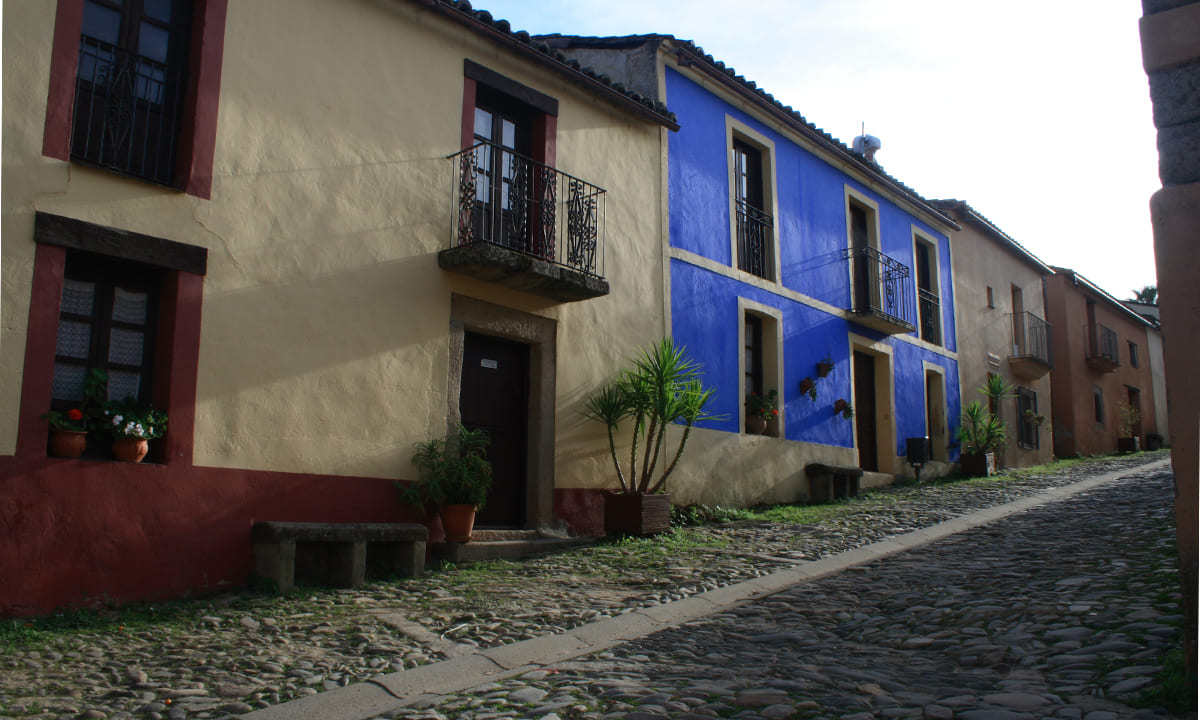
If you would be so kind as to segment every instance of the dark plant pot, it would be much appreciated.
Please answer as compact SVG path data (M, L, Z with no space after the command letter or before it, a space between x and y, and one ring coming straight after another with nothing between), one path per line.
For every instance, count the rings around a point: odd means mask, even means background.
M1131 437L1127 438L1118 438L1118 451L1122 453L1132 453L1140 451L1140 438L1136 437Z
M835 401L833 405L833 409L835 414L839 414L843 412L847 406L848 402L844 399L840 398Z
M995 462L993 453L988 452L986 453L962 453L960 459L960 463L962 475L966 477L986 477L995 473Z
M447 542L468 543L472 538L476 508L468 504L448 504L440 507L439 511Z
M1160 450L1163 446L1163 435L1155 433L1151 433L1146 435L1146 449L1150 451Z
M833 369L834 365L828 362L822 361L817 364L817 373L819 377L823 378L828 376Z
M51 456L61 458L78 458L84 453L87 443L87 431L79 431L56 429L51 430L48 449Z
M148 440L137 438L121 438L113 441L112 446L112 452L115 459L122 462L139 463L144 459L148 452Z
M749 416L746 421L746 433L758 435L764 434L767 428L767 420L758 416Z
M646 536L664 532L670 529L670 496L665 494L630 494L609 491L604 493L605 511L604 521L606 534L610 536L621 535Z

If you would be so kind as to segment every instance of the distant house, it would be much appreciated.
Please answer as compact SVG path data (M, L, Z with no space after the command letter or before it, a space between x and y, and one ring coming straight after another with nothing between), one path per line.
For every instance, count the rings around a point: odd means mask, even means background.
M1053 367L1051 375L1054 452L1057 457L1114 453L1118 450L1118 439L1130 432L1145 447L1147 436L1159 433L1151 367L1147 352L1152 324L1082 276L1070 269L1054 267L1055 274L1045 279L1045 304L1048 319L1056 331L1052 352ZM1121 428L1129 409L1135 410L1137 419L1131 428Z
M1164 337L1158 304L1126 300L1122 304L1148 321L1153 326L1147 329L1147 359L1150 365L1154 397L1157 432L1165 442L1170 438L1166 382Z
M809 494L803 468L815 461L863 468L867 483L890 483L894 475L913 473L905 461L907 438L931 437L934 460L951 461L957 452L951 440L960 409L955 293L949 235L957 225L865 156L851 150L688 41L660 35L613 38L542 37L554 47L643 94L669 103L682 128L669 136L665 185L669 219L670 333L706 365L706 381L717 389L715 410L724 417L706 423L693 441L695 449L672 492L685 501L738 504L803 499ZM761 437L747 432L747 396L778 392L780 412ZM837 412L844 402L854 408L851 420ZM834 364L826 376L817 369L826 357Z
M579 419L579 397L615 374L630 354L665 332L661 159L674 119L664 106L620 88L465 2L397 0L293 4L287 0L139 2L47 1L3 3L4 168L3 233L0 365L0 615L45 612L58 606L175 596L243 585L254 571L249 529L255 520L393 521L426 517L401 502L392 482L415 479L412 447L461 423L490 429L497 484L479 522L494 527L536 529L589 520L592 509L570 499L610 483L604 433ZM48 457L46 411L77 405L90 369L108 370L108 393L169 411L168 429L142 464L115 463L98 432L82 459Z
M962 228L951 235L959 345L958 352L963 401L989 402L977 390L993 375L1000 376L1014 388L1015 396L990 409L1008 425L1008 444L998 455L998 463L1011 467L1024 467L1049 462L1053 457L1051 395L1052 350L1055 331L1046 320L1042 282L1053 270L967 203L956 200L935 200L932 204L957 221Z

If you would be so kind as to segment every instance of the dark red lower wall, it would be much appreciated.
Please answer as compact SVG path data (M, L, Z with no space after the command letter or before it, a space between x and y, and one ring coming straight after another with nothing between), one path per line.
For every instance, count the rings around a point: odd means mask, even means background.
M255 571L250 532L253 522L265 520L345 522L398 522L426 520L400 500L399 491L387 480L209 468L41 458L24 460L0 456L3 495L0 499L0 617L44 614L58 608L166 598L218 591L244 585ZM431 541L441 539L440 524L431 527Z
M566 522L573 532L581 536L605 536L604 523L604 508L603 491L599 489L565 488L556 488L554 492L554 510L556 516Z

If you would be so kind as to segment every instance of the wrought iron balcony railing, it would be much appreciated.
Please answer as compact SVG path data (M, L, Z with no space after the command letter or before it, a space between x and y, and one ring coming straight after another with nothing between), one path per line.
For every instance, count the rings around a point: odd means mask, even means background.
M86 36L81 36L75 90L71 153L74 159L163 184L173 184L175 162L186 77L181 68L161 63Z
M1089 337L1088 364L1094 368L1106 372L1110 372L1120 366L1118 343L1118 336L1115 331L1097 322L1091 329Z
M451 156L455 167L456 214L451 248L488 244L526 255L534 259L596 277L603 276L605 204L606 190L491 143L482 142Z
M738 263L739 269L769 280L774 280L773 263L773 219L771 215L741 201L736 201L737 223Z
M1051 365L1050 324L1032 312L1026 311L1012 314L1012 325L1013 333L1011 357L1033 359L1041 362L1048 367Z
M842 251L843 257L849 260L852 280L851 311L860 317L860 321L875 329L892 334L915 331L912 305L906 301L911 295L911 278L909 268L901 263L871 247L855 247Z
M921 326L921 338L930 343L941 346L941 313L939 296L929 291L918 288L919 311Z

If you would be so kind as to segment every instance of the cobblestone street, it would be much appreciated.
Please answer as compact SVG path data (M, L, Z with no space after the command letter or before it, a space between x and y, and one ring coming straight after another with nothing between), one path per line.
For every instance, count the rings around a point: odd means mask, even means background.
M1178 645L1178 586L1173 538L1171 474L1161 454L1087 461L1065 473L1003 477L992 481L911 485L871 493L808 525L747 521L701 527L644 545L602 544L483 569L459 568L348 590L309 590L284 598L244 591L194 602L163 621L59 632L0 657L0 718L171 720L265 715L274 718L634 718L705 716L763 717L1108 718L1156 715L1127 704L1152 685L1165 649ZM1043 495L1107 473L1128 474L1090 491L739 605L718 606L673 628L558 663L481 686L454 663L619 622L659 611L668 618L677 606L821 563L982 510ZM440 695L399 693L387 686L438 669L465 690ZM374 709L354 708L349 695L374 688ZM327 699L315 712L303 702Z
M502 684L488 684L463 695L422 698L427 710L407 709L387 717L597 717L642 720L671 717L816 718L954 718L992 720L1045 717L1094 720L1161 716L1125 704L1150 683L1165 650L1177 641L1178 609L1171 512L1172 485L1169 470L1134 476L907 553L866 565L576 661L554 665Z

